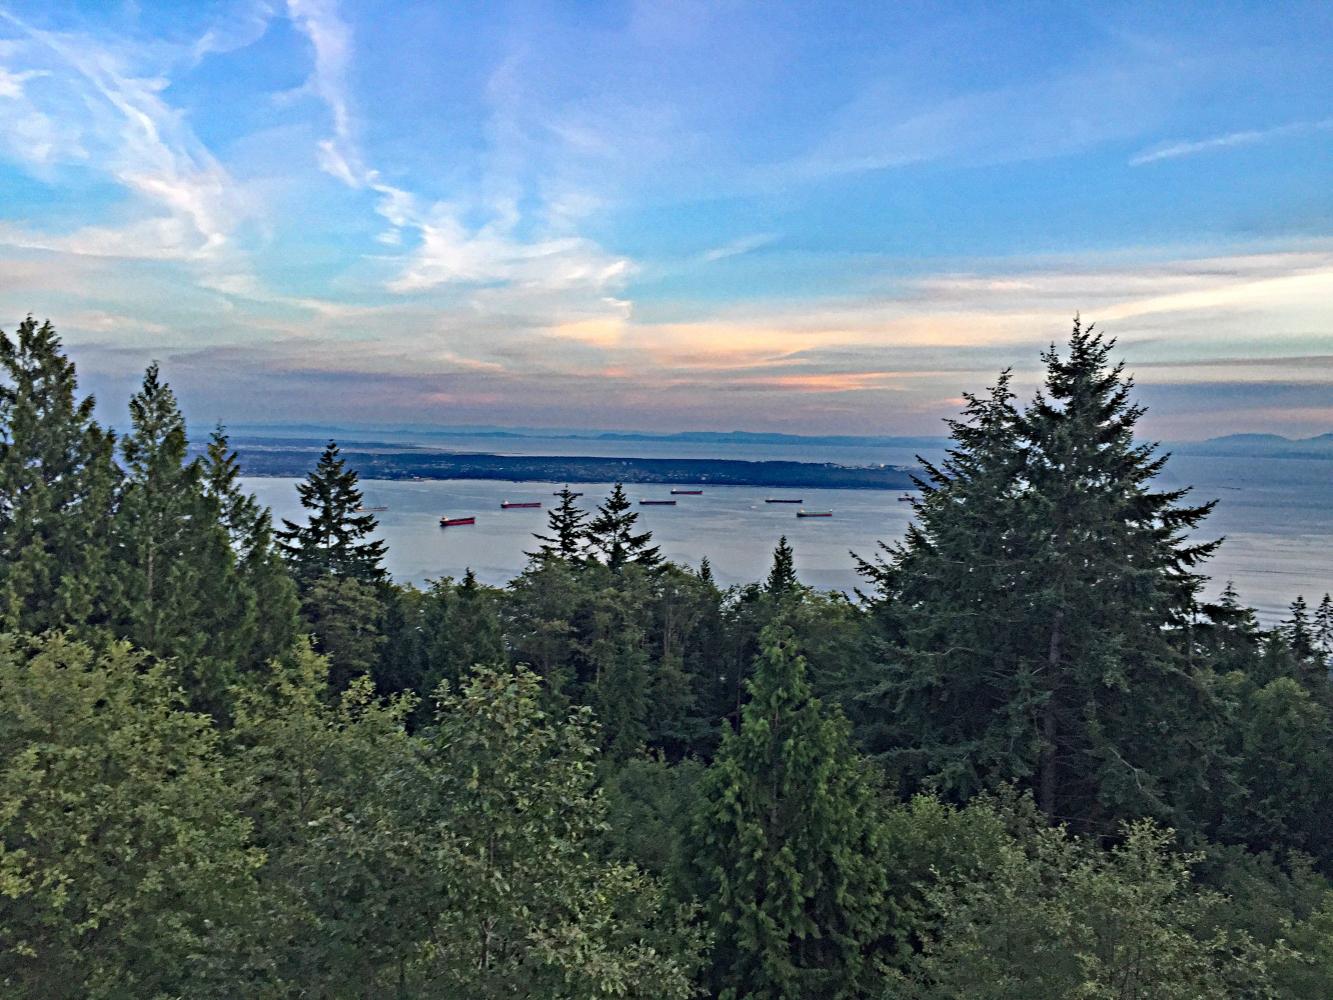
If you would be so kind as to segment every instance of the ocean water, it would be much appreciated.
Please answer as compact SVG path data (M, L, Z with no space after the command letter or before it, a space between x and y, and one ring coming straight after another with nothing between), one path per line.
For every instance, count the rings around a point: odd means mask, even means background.
M652 531L666 558L694 566L706 555L722 584L754 581L766 574L774 545L784 534L794 548L797 572L803 582L821 588L852 590L859 582L852 553L871 556L879 543L899 540L913 512L894 492L845 490L773 491L763 487L713 487L700 496L680 496L675 507L639 507L641 525ZM1218 499L1218 506L1199 534L1226 539L1208 567L1215 595L1228 579L1267 622L1276 621L1299 593L1312 604L1333 587L1333 461L1301 459L1232 459L1180 456L1172 460L1160 483L1166 488L1194 485L1197 500ZM486 583L504 584L522 569L560 484L443 480L439 481L362 481L366 504L389 507L378 515L381 536L389 545L388 567L396 580L419 583L472 570ZM791 448L747 450L702 448L699 457L776 458L867 463L908 464L911 455L794 454ZM302 518L293 479L249 478L243 482L279 518ZM615 443L616 450L582 441L570 454L646 454L641 442ZM764 504L765 497L798 494L805 509L832 510L832 518L796 518L796 505ZM626 489L632 500L668 498L667 486L629 484ZM581 503L592 509L608 494L611 484L580 484ZM440 516L476 516L476 526L441 529ZM505 499L542 501L543 509L501 510ZM687 451L677 445L669 450L677 458ZM530 454L555 452L525 448Z

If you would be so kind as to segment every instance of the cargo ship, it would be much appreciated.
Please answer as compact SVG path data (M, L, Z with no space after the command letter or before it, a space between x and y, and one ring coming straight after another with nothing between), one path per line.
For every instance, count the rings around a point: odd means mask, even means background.
M513 502L506 500L500 504L501 509L518 509L541 508L543 503L537 501L523 502Z
M445 527L475 525L475 520L474 516L452 518L447 516L440 517L440 526Z
M901 502L912 502L916 498L908 494L902 494L897 499Z
M676 505L677 501L673 500L653 499L642 499L637 502L642 506L659 506Z
M801 518L828 517L832 517L834 513L830 510L826 511L808 511L803 509L796 512L796 517Z
M798 504L803 502L802 498L768 498L763 502L770 504Z
M672 495L703 495L703 489L674 489L669 490Z
M386 506L359 506L353 510L358 513L381 512L387 511L389 508Z
M581 497L585 494L581 492L570 491L569 496L575 498ZM564 497L564 491L556 491L551 495L558 497Z

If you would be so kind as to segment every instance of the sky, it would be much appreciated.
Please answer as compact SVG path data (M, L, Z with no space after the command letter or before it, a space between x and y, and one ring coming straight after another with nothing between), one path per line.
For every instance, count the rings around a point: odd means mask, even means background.
M1115 338L1149 409L1145 430L1167 440L1259 431L1299 436L1333 431L1333 3L985 4L842 2L384 2L380 0L0 0L0 328L11 331L27 313L53 321L108 416L118 415L148 361L158 359L193 421L457 424L829 433L937 433L968 391L982 391L1008 365L1023 387L1034 384L1043 347L1066 336L1075 313Z

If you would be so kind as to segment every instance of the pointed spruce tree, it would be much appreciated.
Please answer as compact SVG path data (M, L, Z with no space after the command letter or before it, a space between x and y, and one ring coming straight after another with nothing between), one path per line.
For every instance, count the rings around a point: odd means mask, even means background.
M886 877L875 798L866 767L853 750L846 722L813 697L790 629L778 624L766 629L738 731L725 729L720 749L705 776L693 833L697 848L689 866L715 938L709 992L728 1000L801 1000L808 997L849 998L869 995L877 973L875 955L887 938Z
M329 441L315 468L297 488L301 503L311 514L304 525L283 519L284 528L275 533L282 553L303 593L321 578L331 576L376 585L387 581L387 573L382 564L386 549L385 543L370 537L378 526L374 515L361 511L363 500L356 472L347 467L335 442Z
M534 558L559 558L574 563L580 562L584 557L587 544L586 531L588 513L576 504L577 495L568 484L557 494L560 501L557 506L548 511L548 535L534 533L534 537L541 543L538 552L528 554Z
M271 513L241 487L239 463L224 428L219 424L210 437L205 457L204 490L217 508L220 520L234 552L243 586L248 624L248 651L245 666L258 669L289 649L298 632L298 601L295 586L274 542Z
M6 628L33 632L105 621L109 524L115 495L114 436L93 420L94 400L90 395L79 399L75 366L63 352L60 340L49 321L39 324L30 316L20 324L13 338L0 331L0 623Z
M1203 735L1215 713L1192 646L1190 623L1197 617L1201 581L1196 569L1217 545L1189 538L1213 505L1189 505L1187 491L1152 488L1168 457L1133 436L1144 410L1132 402L1133 381L1109 358L1114 344L1076 321L1066 351L1045 352L1045 383L1030 407L1016 411L1004 379L988 401L970 398L966 421L953 424L956 444L941 468L927 466L923 495L906 540L868 570L881 590L880 614L894 649L882 692L884 711L894 719L896 760L910 782L928 783L959 797L1006 781L1030 786L1045 814L1086 829L1111 830L1116 819L1150 815L1181 823L1175 807L1203 782L1215 749Z
M635 533L638 517L624 491L622 484L618 483L587 525L586 538L591 553L613 572L617 572L630 563L652 568L661 561L660 550L651 544L652 536L650 531Z
M117 633L148 652L177 660L182 682L195 708L216 712L223 710L227 687L250 648L251 618L244 587L220 517L219 506L204 492L202 463L187 459L186 425L170 386L161 380L157 363L151 364L138 391L129 402L131 429L122 442L124 481L113 528L115 625Z
M765 584L765 589L768 594L776 596L790 593L799 586L794 567L794 553L785 535L779 539L773 555L773 562Z
M1326 672L1333 669L1333 595L1325 593L1315 613L1313 641L1316 653Z

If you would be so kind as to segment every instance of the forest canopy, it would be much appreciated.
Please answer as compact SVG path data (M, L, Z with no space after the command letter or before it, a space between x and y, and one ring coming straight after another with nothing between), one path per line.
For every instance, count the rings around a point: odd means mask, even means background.
M594 510L566 488L518 577L499 588L468 573L419 587L393 580L356 472L331 441L298 489L304 517L279 524L242 488L240 463L219 426L196 455L166 371L149 366L119 436L101 425L53 326L28 318L0 338L0 984L8 997L812 998L1326 998L1333 978L1333 602L1295 596L1286 622L1265 628L1233 589L1206 600L1211 500L1159 485L1169 458L1136 434L1143 411L1113 343L1082 323L1043 355L1044 381L1033 399L1019 400L1005 371L952 422L948 456L922 465L911 527L859 559L865 592L853 596L803 585L785 537L764 580L721 589L706 559L696 568L666 561L619 486Z

